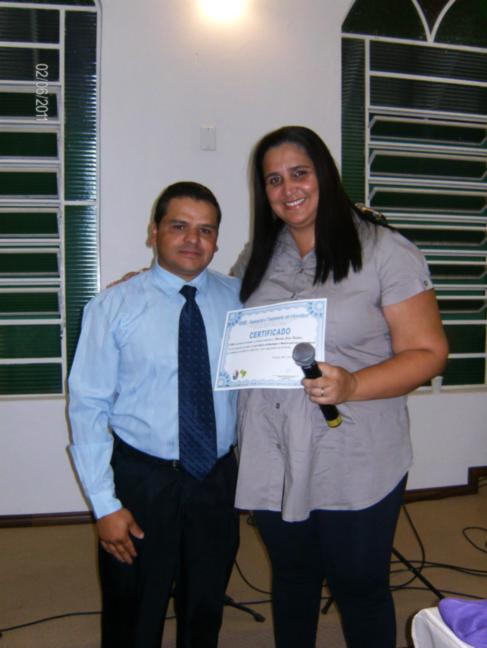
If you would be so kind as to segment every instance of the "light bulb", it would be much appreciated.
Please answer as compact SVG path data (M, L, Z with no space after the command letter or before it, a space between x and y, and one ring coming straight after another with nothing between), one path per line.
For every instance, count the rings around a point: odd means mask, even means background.
M199 0L200 7L204 15L209 19L219 22L225 22L227 23L235 21L241 17L247 4L247 0Z

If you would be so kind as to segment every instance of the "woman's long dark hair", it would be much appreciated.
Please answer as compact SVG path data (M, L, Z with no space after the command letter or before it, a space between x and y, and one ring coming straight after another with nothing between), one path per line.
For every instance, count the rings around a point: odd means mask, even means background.
M271 258L278 235L284 224L272 211L266 195L263 173L263 159L268 150L285 143L294 144L303 149L312 161L318 181L319 197L315 227L315 244L316 266L314 282L324 283L331 273L336 283L347 277L351 266L356 272L362 268L362 253L360 241L353 217L357 211L344 190L337 168L327 147L317 134L305 127L297 126L286 126L268 134L256 144L251 161L251 176L253 187L253 205L254 227L251 256L242 281L240 297L243 302L257 289L265 273Z

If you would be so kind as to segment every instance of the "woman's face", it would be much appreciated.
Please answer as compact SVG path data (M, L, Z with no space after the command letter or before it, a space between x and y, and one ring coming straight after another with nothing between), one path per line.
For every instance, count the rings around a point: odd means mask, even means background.
M319 198L319 188L314 166L311 160L303 148L295 144L285 143L268 150L263 159L262 168L266 192L272 211L279 218L292 230L314 230Z

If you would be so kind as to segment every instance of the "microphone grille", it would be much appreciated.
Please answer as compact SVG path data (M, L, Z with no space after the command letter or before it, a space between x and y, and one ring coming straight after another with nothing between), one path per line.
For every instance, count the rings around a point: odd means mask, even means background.
M315 349L311 344L307 343L298 343L294 348L292 354L293 359L297 365L306 367L311 365L315 359Z

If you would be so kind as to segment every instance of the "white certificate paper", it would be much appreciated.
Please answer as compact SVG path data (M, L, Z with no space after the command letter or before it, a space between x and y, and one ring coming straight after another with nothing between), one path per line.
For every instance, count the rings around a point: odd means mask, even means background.
M215 390L223 390L257 388L300 388L303 377L302 369L292 360L292 353L295 345L302 342L311 343L315 348L317 360L324 360L326 312L327 299L312 299L279 303L266 306L229 311L227 315L216 380Z

